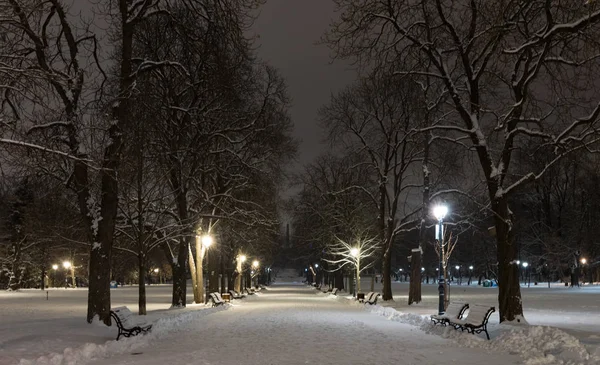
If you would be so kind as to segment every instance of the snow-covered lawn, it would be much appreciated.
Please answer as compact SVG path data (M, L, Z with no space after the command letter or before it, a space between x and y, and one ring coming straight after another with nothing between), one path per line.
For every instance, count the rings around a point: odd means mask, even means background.
M0 364L166 364L362 364L366 363L443 364L451 363L488 365L509 364L600 364L594 352L600 336L600 329L593 324L600 314L593 287L571 290L559 288L525 290L526 319L531 323L547 320L568 327L570 334L585 328L583 343L559 329L529 326L512 329L506 326L493 325L492 341L486 341L483 335L471 336L449 328L433 328L422 314L431 314L436 306L435 286L424 285L424 302L418 306L405 307L406 298L398 295L393 302L383 306L365 307L347 299L344 295L336 297L320 293L301 284L279 282L257 295L216 309L193 305L185 309L169 310L171 286L148 286L148 320L156 321L151 334L115 342L116 329L97 324L89 325L85 322L86 290L49 290L49 301L44 292L31 290L14 293L0 292ZM454 298L462 296L472 302L494 304L497 289L471 288L453 289ZM137 287L112 289L113 306L128 305L134 312L137 308ZM590 316L581 319L574 314L582 311ZM395 284L399 294L405 284ZM587 326L569 325L574 320ZM539 308L528 308L535 302L539 302ZM401 312L387 306L397 307Z

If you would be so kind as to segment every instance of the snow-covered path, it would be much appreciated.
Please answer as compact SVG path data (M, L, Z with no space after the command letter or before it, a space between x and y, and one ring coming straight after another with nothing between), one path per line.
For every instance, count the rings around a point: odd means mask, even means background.
M121 354L93 361L93 364L301 364L362 364L367 363L444 364L453 363L487 365L520 363L518 356L506 354L495 356L484 349L460 348L453 342L434 335L426 334L417 327L399 322L390 321L383 317L317 293L312 289L300 285L280 284L233 305L225 310L212 312L179 324L167 334L160 335L160 329L139 347Z

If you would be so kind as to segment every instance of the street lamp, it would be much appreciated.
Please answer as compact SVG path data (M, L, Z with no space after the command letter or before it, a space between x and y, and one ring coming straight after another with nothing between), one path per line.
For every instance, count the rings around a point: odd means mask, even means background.
M58 270L59 266L57 264L53 264L52 267L52 268L54 271L52 277L52 285L55 287L57 287L56 282L56 271Z
M205 290L205 303L208 303L210 294L209 295L210 285L210 271L208 267L209 266L209 262L208 255L209 247L213 244L213 240L212 236L208 235L203 235L201 238L201 243L203 247L204 247L206 251L205 254L207 265L207 290ZM200 286L203 283L199 283Z
M469 276L468 283L469 287L471 285L472 273L474 267L472 266L474 265L470 265L469 268Z
M530 281L528 279L529 275L528 277L528 271L527 269L529 265L527 262L523 262L522 265L525 270L525 280L527 280L530 284ZM528 285L529 287L529 284Z
M460 266L458 265L455 266L456 272L456 278L459 285L461 285L462 281L461 277L460 276Z
M581 259L580 261L582 265L585 265L587 262L586 258L581 258Z
M353 258L354 256L355 270L356 268L355 278L354 291L357 296L357 300L358 298L358 292L360 289L359 283L360 277L359 272L360 274L360 249L356 247L352 248L351 247L350 253Z
M67 275L65 279L65 284L67 288L68 286L68 274L70 268L73 288L75 286L74 267L71 262L67 261L65 261L63 262L63 266L67 271Z
M445 284L443 270L444 254L443 231L443 220L448 212L448 207L443 205L439 205L433 208L433 213L438 222L438 225L436 225L436 234L439 244L439 273L438 281L439 303L438 314L443 315L445 311Z

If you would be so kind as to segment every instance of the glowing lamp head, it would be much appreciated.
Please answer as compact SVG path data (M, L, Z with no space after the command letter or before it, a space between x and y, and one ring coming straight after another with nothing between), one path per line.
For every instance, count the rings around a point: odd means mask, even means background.
M359 254L359 249L357 248L352 248L350 252L353 257L357 257Z
M203 235L201 239L202 244L205 248L209 248L212 245L213 241L212 237L209 235Z
M259 266L259 262L256 260L254 260L252 264L253 267L257 268Z
M155 273L158 273L159 271L158 267L157 269L156 267L154 270Z
M55 270L57 270L59 266L57 264L53 264L55 265L52 265L52 269Z
M400 272L404 272L403 271L402 267L401 269L399 269Z
M583 258L580 260L581 264L584 264L584 266L587 262L586 258Z
M422 266L421 271L424 272L425 270L424 266L423 268Z
M522 265L525 269L526 268L528 267L528 263L527 262L523 262Z
M458 270L460 269L460 266L456 265L458 266L455 266L455 269Z
M240 262L242 262L242 263L246 261L247 257L244 255L240 255L239 258Z
M469 270L473 270L473 266L471 266L473 265L469 266Z
M65 261L63 262L63 266L65 269L69 269L71 267L71 263L69 261Z
M434 207L433 212L434 215L437 220L440 221L444 219L448 212L448 207L444 205L439 205Z

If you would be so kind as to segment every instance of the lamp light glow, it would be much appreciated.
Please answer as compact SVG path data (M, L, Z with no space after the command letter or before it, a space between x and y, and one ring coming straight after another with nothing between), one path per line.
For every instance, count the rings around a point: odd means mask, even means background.
M209 248L212 244L213 242L213 238L209 235L203 235L201 239L202 244L205 248Z
M352 248L350 252L353 257L357 257L359 254L359 249L357 248Z
M57 264L53 264L52 267L53 270L57 270L58 269L58 265Z
M444 205L438 205L433 208L433 213L435 217L438 221L440 221L444 219L448 212L448 207Z
M71 263L69 261L65 261L63 262L63 266L65 269L69 269L71 267Z
M242 263L246 261L247 257L244 255L240 255L239 258L240 262L242 262Z
M581 261L581 264L585 265L587 262L586 258L581 258L580 263Z
M526 268L528 267L528 263L527 262L523 262L522 265L525 269Z

